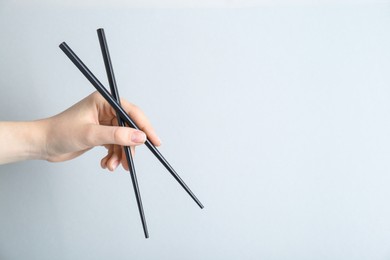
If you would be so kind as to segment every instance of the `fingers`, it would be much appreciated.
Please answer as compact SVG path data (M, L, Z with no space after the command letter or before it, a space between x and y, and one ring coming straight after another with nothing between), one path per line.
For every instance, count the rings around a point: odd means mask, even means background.
M111 172L114 168L112 164L110 165L107 163L110 161L114 154L114 145L105 145L105 146L108 150L107 155L103 158L102 158L101 162L101 166L103 169L107 169L108 168Z
M136 124L140 130L144 132L149 140L156 146L160 146L161 142L160 140L148 119L142 111L142 110L135 105L130 103L124 99L121 99L121 106L129 115ZM116 112L105 100L98 92L94 92L91 96L91 99L93 99L99 109L98 114L99 112L98 118L100 125L110 125L117 124L116 119Z
M122 154L122 150L120 146L114 145L114 151L111 157L111 158L108 159L106 164L108 169L111 171L113 171L118 167L121 162Z
M160 146L161 142L151 124L145 115L142 110L135 105L130 103L123 99L121 99L121 105L134 121L140 130L141 130L146 134L148 139L156 146Z
M111 145L109 149L108 153L101 161L101 166L103 169L107 169L106 168L110 171L114 171L119 165L121 163L122 153L120 148L122 147L115 145Z
M108 154L101 161L101 166L112 171L121 163L125 170L129 170L129 166L125 154L123 150L123 146L130 146L132 155L134 155L134 146L136 146L144 143L147 137L155 146L160 146L161 142L151 124L141 109L125 100L121 99L121 105L123 108L130 116L140 130L137 130L130 127L124 127L112 126L117 124L116 113L112 107L97 93L97 94L93 96L95 101L100 109L98 111L98 120L99 124L92 124L88 126L86 130L87 134L83 133L82 136L88 136L84 142L89 147L101 145L110 146Z
M85 132L80 136L84 136L83 140L86 146L89 147L98 146L108 144L114 144L124 146L134 146L139 145L144 143L146 139L146 135L141 131L133 129L134 128L124 127L108 126L91 124L86 127Z
M126 156L124 150L122 146L114 145L104 145L108 150L107 155L103 158L101 160L101 167L104 169L108 169L109 171L113 171L120 165L118 164L122 164L122 167L127 171L129 171L129 167ZM130 148L131 152L131 156L134 157L135 153L135 148L136 147L132 146Z

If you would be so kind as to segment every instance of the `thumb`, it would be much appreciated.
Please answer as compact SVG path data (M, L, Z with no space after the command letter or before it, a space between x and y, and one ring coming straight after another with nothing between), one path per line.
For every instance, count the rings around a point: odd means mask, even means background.
M146 141L146 136L144 132L132 128L126 127L111 126L95 125L90 125L90 126L85 137L88 146L92 147L97 146L108 144L114 144L124 146L134 146L142 144Z

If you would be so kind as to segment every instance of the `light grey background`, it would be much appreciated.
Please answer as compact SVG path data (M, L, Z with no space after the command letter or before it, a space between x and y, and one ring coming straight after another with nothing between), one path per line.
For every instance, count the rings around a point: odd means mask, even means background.
M390 259L390 89L390 4L298 5L232 9L131 9L127 7L32 5L13 4L3 0L0 4L0 89L0 120L29 120L46 117L60 112L92 92L93 88L59 49L58 44L65 40L106 85L107 81L96 34L96 28L105 27L121 96L142 107L153 123L163 142L162 152L205 205L204 211L198 208L145 147L137 149L136 164L151 239L144 239L129 176L121 169L112 174L100 169L99 160L105 153L104 148L97 148L72 161L55 164L42 161L32 161L0 166L0 259L321 259Z

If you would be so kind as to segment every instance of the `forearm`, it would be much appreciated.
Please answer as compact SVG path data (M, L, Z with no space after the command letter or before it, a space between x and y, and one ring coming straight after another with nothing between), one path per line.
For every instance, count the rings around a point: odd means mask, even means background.
M44 159L44 154L46 143L46 132L47 124L46 120L37 120L39 121L23 122L0 122L0 164L8 163L25 160Z

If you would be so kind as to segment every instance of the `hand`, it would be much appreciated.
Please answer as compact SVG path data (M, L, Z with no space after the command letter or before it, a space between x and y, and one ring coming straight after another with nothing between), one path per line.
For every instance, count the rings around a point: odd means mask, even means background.
M134 155L134 147L144 143L147 137L154 145L159 146L161 143L148 120L140 109L124 100L121 100L121 105L142 131L136 130L129 127L118 127L117 120L115 112L99 93L95 92L63 112L50 118L29 122L0 122L0 164L31 159L43 159L52 162L57 162L69 160L79 156L93 147L102 145L108 149L108 154L101 161L101 166L112 171L120 164L128 171L128 167L125 155L121 146L130 146Z
M134 105L129 103L125 100L121 100L121 105L139 127L141 131L128 127L118 127L116 112L97 91L89 96L60 114L48 119L49 123L49 129L46 141L46 159L53 162L64 161L72 159L82 154L93 147L102 145L107 148L108 154L101 161L102 168L107 168L112 171L120 164L128 171L128 164L122 146L130 146L134 156L134 147L144 143L147 136L154 145L159 146L161 143L148 120L142 111Z

